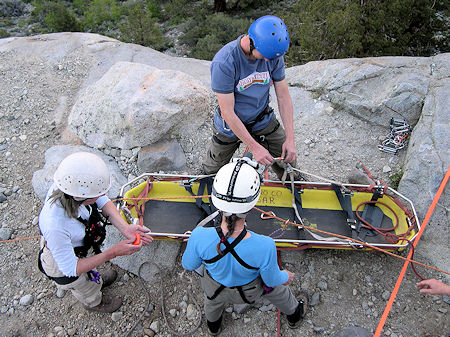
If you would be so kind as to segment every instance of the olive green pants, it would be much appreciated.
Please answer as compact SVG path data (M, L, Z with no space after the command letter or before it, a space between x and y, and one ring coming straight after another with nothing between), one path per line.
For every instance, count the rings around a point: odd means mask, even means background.
M214 128L214 132L206 158L203 163L203 169L205 174L215 174L221 167L230 162L233 155L240 146L241 142L237 137L227 137L221 134ZM264 129L254 132L252 135L256 141L260 144L275 158L281 157L282 151L282 146L286 139L286 135L284 130L275 116L272 121ZM285 170L275 162L272 166L273 171L277 174L278 178L281 179ZM295 166L295 161L290 165Z

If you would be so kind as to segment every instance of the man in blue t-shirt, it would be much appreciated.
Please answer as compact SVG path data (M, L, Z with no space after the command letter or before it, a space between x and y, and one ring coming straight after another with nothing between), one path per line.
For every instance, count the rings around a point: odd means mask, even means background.
M257 163L244 158L227 164L218 171L214 180L211 196L212 203L221 212L221 222L216 228L206 228L199 226L193 230L182 258L182 266L188 270L196 270L200 267L206 268L201 279L201 286L204 292L204 310L207 321L207 326L211 335L216 335L220 333L224 306L228 303L246 303L251 304L263 297L269 301L285 314L290 328L297 328L306 314L308 306L308 296L306 292L300 292L297 300L288 285L294 280L294 274L287 270L280 270L277 261L277 255L275 243L272 238L246 230L245 218L257 202L261 193L260 184L260 177L256 169Z
M214 133L208 153L203 165L204 172L208 174L215 173L224 165L229 162L234 153L242 142L247 145L256 161L265 166L271 165L275 158L281 157L285 162L294 165L297 158L297 154L294 140L293 121L293 110L292 101L285 78L284 61L283 57L289 46L289 36L285 25L282 20L277 17L268 15L257 19L250 27L247 35L243 35L223 47L214 57L211 66L211 86L217 97L219 105L214 116ZM284 130L274 115L273 109L269 105L269 92L272 82L274 86ZM280 178L284 170L275 163L272 167Z

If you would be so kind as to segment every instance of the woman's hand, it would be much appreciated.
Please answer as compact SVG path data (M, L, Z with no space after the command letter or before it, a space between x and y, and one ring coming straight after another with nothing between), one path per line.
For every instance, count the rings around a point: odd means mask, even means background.
M143 246L150 244L153 240L153 237L145 233L150 233L150 231L147 227L133 224L130 225L126 226L124 230L122 232L125 237L129 239L133 239L133 241L136 239L135 234L140 234L141 238L141 242Z
M142 248L142 242L137 245L132 245L135 240L135 238L132 239L130 239L124 240L116 244L112 247L111 248L115 256L119 256L130 255L138 251Z

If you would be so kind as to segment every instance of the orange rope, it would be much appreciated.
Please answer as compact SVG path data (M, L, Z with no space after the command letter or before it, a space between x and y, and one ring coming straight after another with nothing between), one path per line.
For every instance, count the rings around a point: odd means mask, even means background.
M414 263L433 270L449 275L450 273L414 260L410 258L405 258L378 247L372 245L362 241L355 239L342 235L334 233L327 232L319 229L303 225L288 221L288 224L299 227L315 231L320 233L329 235L347 240L354 242L367 247L384 253L403 260ZM255 206L254 209L258 210L258 211L267 215L271 215L270 213L263 210ZM286 220L277 216L273 216L273 218L284 222Z
M375 332L374 337L379 337L381 333L384 326L393 303L406 272L410 260L405 260L405 262L400 273L390 297L388 302L383 313L377 328ZM438 202L446 185L450 175L450 167L449 167L443 180L426 214L425 218L417 236L413 244L415 248ZM409 259L413 251L414 250L410 250L408 256Z
M11 242L27 240L33 239L40 238L40 235L36 236L30 237L20 238L19 238L7 240L0 241L0 243L4 243Z

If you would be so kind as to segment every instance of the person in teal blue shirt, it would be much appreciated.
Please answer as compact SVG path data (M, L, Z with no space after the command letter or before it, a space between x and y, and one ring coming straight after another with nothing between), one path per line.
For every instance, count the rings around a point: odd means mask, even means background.
M221 221L219 226L215 228L205 228L200 226L193 230L182 258L182 266L188 270L195 270L203 266L205 270L201 279L201 285L205 294L204 309L208 328L211 335L218 335L221 330L222 315L225 304L230 303L236 304L243 303L251 304L263 296L283 312L287 317L288 324L292 328L296 328L306 313L308 297L304 291L297 300L288 286L294 280L294 274L287 270L280 270L277 261L277 256L275 242L269 237L246 230L245 218L248 213L258 201L260 194L260 176L255 169L257 163L244 158L228 164L221 168L214 179L211 198L214 205L221 213Z

